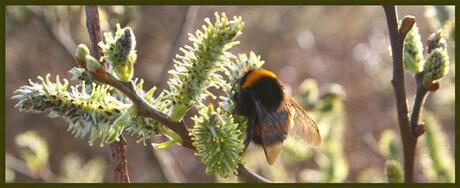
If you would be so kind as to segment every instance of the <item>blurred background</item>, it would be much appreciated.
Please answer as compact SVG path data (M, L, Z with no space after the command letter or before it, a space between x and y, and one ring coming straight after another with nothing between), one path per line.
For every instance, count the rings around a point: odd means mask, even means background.
M214 20L214 12L225 12L228 17L242 16L245 26L239 40L240 44L230 50L235 54L253 51L266 61L264 67L278 74L289 90L312 115L317 122L323 137L323 144L318 150L305 149L294 140L289 140L279 162L269 167L260 148L251 146L243 161L248 168L272 180L282 182L387 182L387 167L393 162L402 163L402 154L393 91L390 83L392 67L389 51L389 40L385 16L381 6L100 6L101 31L113 31L116 23L132 27L137 39L138 62L135 66L136 76L145 79L147 89L153 86L165 88L171 63L180 46L188 43L187 34L201 28L204 18L208 17ZM113 182L110 164L108 146L89 146L87 139L76 138L68 132L66 123L61 119L50 119L44 114L20 113L14 106L17 101L10 99L16 89L39 76L50 74L68 78L68 71L74 66L73 53L79 43L90 45L85 23L84 8L80 6L6 6L6 13L6 182ZM428 128L419 141L415 175L418 182L454 182L455 115L455 39L454 35L455 11L453 6L399 6L399 17L409 14L416 17L423 44L430 34L441 28L446 30L451 65L449 75L440 82L441 88L428 96L423 115ZM150 145L137 144L135 138L127 136L128 148L129 172L133 182L236 182L236 177L222 178L206 174L200 159L189 150L176 146L166 151L154 151ZM406 72L408 103L412 106L415 89L415 82L412 74Z

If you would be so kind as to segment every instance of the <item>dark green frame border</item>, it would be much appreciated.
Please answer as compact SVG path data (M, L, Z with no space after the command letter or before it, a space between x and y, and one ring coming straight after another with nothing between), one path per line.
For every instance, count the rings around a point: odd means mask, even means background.
M134 1L120 0L99 0L97 1L83 0L47 1L27 0L22 1L14 0L1 1L1 30L2 34L0 37L3 49L0 53L3 60L3 68L0 72L4 81L0 83L2 107L0 109L0 118L5 125L5 104L6 100L5 85L6 76L5 67L6 63L5 54L6 50L5 41L5 13L7 5L50 5L54 4L58 5L87 4L110 5L108 4L127 5L134 4L141 5L188 5L192 4L201 5L380 5L385 4L408 5L456 5L460 1L448 0L407 0L403 1L387 0L368 1L360 0L344 0L340 1L334 0L259 0L236 0L232 1L226 0L201 0L197 1L185 0L138 0ZM251 184L163 184L151 184L140 183L127 185L131 187L196 187L210 186L229 187L239 186L248 187L258 186L269 187L304 187L308 186L333 187L345 186L374 187L386 187L390 186L401 187L413 186L420 187L454 187L458 183L450 184L436 184L432 183L426 184L368 184L366 183L332 184L259 184L255 185ZM124 185L111 183L103 184L27 184L21 183L5 184L5 170L6 163L4 154L1 154L0 159L2 162L0 166L2 168L1 175L1 186L16 187L78 187L82 186L89 187L119 187ZM5 153L5 144L3 138L0 142L0 150ZM1 126L0 133L5 139L5 126ZM455 97L458 97L459 92L459 88L455 87ZM455 149L456 160L459 155L458 150ZM456 18L460 17L457 10L455 13ZM460 145L457 138L455 141L456 146ZM457 181L460 176L456 173L455 177ZM455 78L456 84L459 82L459 77ZM454 136L457 136L459 131L457 128ZM456 38L460 32L456 29ZM454 116L458 117L459 113L456 111ZM455 106L459 106L457 99ZM455 125L459 124L456 118ZM456 60L458 58L457 53L455 53ZM458 40L454 43L458 46ZM456 66L456 72L460 67ZM456 163L456 170L459 164Z
M127 0L100 0L96 1L86 0L75 0L55 1L47 0L49 1L29 0L25 1L11 0L5 0L4 4L15 5L33 5L63 4L96 4L100 5L105 4L130 5L130 4L147 5L188 5L192 4L201 5L378 5L387 4L410 5L429 5L433 4L454 5L456 1L452 0L406 0L402 1L388 0L377 0L373 1L365 0L294 0L142 0L131 1Z

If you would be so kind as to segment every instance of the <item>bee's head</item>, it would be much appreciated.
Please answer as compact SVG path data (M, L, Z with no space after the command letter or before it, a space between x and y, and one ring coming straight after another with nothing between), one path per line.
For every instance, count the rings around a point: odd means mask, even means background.
M233 84L232 89L234 90L234 94L232 98L236 106L235 107L235 113L241 113L241 111L245 111L243 109L243 104L245 100L243 96L242 95L242 87L246 81L249 74L255 70L256 69L246 69L248 70L244 70L244 71L237 80Z
M268 109L276 109L281 103L284 97L283 94L283 86L281 82L274 73L268 70L263 69L253 69L249 71L244 74L240 83L240 86L242 98L250 98L247 100L258 100Z

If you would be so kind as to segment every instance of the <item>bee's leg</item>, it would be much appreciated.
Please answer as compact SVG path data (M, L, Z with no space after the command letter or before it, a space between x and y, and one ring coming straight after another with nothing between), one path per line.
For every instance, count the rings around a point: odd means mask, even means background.
M251 139L252 138L248 135L250 134L248 134L245 139L244 142L244 150L242 151L246 150L250 143Z
M255 119L251 118L249 118L247 128L247 132L246 137L244 141L244 151L246 150L250 143L252 139L252 137L254 130L255 123Z

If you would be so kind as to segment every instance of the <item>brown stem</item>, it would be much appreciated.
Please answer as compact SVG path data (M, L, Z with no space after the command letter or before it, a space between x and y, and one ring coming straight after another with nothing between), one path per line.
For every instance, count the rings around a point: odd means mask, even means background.
M405 90L403 60L403 46L404 38L415 22L415 18L411 16L406 16L403 20L399 29L398 28L398 21L396 7L387 5L383 6L387 21L389 31L393 62L393 76L392 83L395 96L398 119L403 146L404 170L405 182L414 182L413 173L414 175L414 167L415 153L418 135L414 134L418 128L418 120L421 109L426 93L422 90L417 89L416 101L412 115L412 122L409 121L407 102ZM423 88L422 86L417 88Z
M87 19L86 20L86 24L88 31L91 43L91 53L96 59L100 59L100 58L102 54L102 50L98 45L98 44L102 39L102 35L100 29L99 16L97 8L97 6L86 6L85 10ZM104 65L104 62L101 63Z
M113 143L110 145L111 161L112 169L115 182L119 182L128 183L130 182L127 163L127 145L125 140L121 135L118 142ZM86 21L87 27L91 42L91 47L93 56L98 59L101 57L102 52L98 45L101 40L101 34L99 20L98 11L96 6L87 6L85 10L86 10Z
M411 126L414 136L418 137L419 136L424 133L423 127L420 127L419 122L423 105L424 105L425 100L428 95L428 90L424 87L422 79L423 79L423 72L419 73L415 76L417 84L417 89L414 103L410 121Z
M130 183L130 180L128 171L127 150L127 144L125 138L121 135L120 134L119 141L111 144L110 145L111 163L114 180L118 183Z
M92 76L98 81L111 86L117 89L129 98L138 109L138 115L145 117L153 118L181 136L183 140L182 145L190 149L194 150L190 136L185 124L183 121L179 122L175 122L169 119L167 115L155 109L150 105L141 97L137 94L132 83L126 83L118 80L104 70L98 70L95 72L91 72ZM99 58L101 54L101 50L97 45L100 41L101 37L97 7L93 6L86 6L86 19L88 30L90 36L94 57ZM249 182L270 182L247 170L244 166L240 165L238 169L239 176ZM128 173L127 168L120 168L120 169L125 169L126 176ZM120 150L125 154L126 150ZM126 162L128 160L121 160ZM129 178L127 178L128 182ZM125 156L127 155L120 155Z

